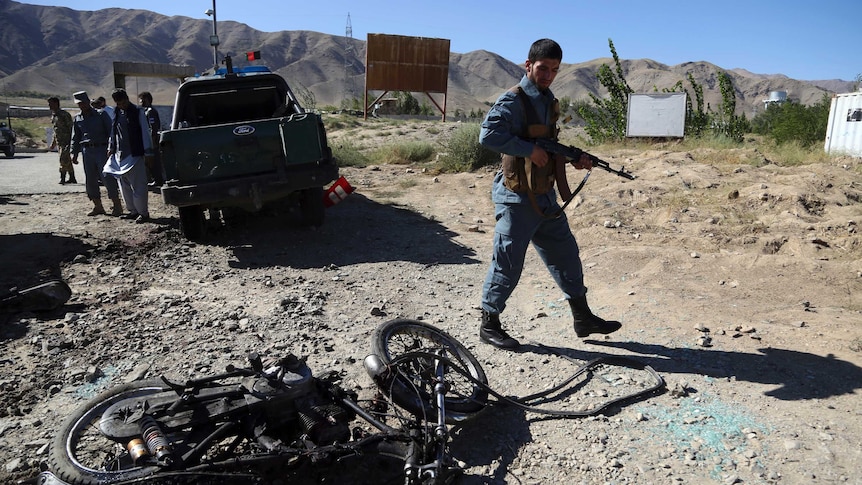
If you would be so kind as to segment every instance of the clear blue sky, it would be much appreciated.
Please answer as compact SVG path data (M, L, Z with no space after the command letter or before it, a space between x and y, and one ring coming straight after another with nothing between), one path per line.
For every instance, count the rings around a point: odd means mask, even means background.
M368 33L374 33L451 39L451 52L464 53L484 48L516 63L524 62L530 44L538 38L551 37L563 46L564 63L577 63L610 55L607 39L611 38L621 59L647 58L670 65L691 61L707 61L725 69L742 68L757 74L783 74L798 80L855 79L862 71L862 0L696 0L666 3L637 0L546 0L541 2L464 0L314 0L310 1L260 0L216 0L217 21L238 21L261 31L306 30L344 36L349 14L353 39L366 40ZM69 7L78 10L95 10L113 7L144 9L163 14L210 20L203 11L212 8L213 0L25 0L21 3ZM542 7L542 13L530 7Z

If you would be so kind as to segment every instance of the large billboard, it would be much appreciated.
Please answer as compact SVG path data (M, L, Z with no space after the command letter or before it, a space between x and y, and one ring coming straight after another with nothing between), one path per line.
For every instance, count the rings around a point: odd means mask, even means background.
M366 61L366 91L372 90L443 93L447 92L450 40L446 39L415 37L381 34L368 34Z

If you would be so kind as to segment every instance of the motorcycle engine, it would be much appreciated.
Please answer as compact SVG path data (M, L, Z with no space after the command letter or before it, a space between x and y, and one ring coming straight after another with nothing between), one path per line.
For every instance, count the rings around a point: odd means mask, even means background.
M265 370L268 375L280 377L275 381L268 379L255 379L250 388L255 399L260 399L270 402L267 406L267 414L269 422L292 423L295 430L316 444L321 445L345 442L349 440L351 435L349 424L354 418L353 412L338 404L333 396L328 393L328 387L319 383L303 359L286 359L282 363Z

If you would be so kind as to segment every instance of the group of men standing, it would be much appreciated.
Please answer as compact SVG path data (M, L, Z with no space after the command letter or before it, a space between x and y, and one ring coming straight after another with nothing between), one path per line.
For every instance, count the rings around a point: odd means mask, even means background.
M117 88L111 94L116 107L112 108L106 105L103 97L92 102L85 91L74 92L73 99L81 111L73 117L61 108L58 97L48 98L47 102L51 111L54 134L51 148L57 148L60 159L60 184L77 183L74 171L80 154L83 160L86 194L94 205L88 216L107 214L102 202L100 185L103 185L112 204L111 215L143 223L149 221L148 198L148 186L160 186L165 182L156 147L161 122L158 113L152 105L152 94L143 91L139 96L140 107L131 103L125 89ZM124 212L121 194L128 212Z

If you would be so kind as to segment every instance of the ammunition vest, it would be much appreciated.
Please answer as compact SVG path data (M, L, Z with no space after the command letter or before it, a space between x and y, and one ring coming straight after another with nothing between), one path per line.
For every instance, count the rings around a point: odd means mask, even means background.
M528 192L541 195L547 193L554 187L557 165L565 167L565 160L555 155L549 156L548 162L543 168L534 164L527 158L503 154L501 158L505 186L515 192ZM527 95L519 85L508 90L517 95L523 107L526 118L526 124L520 136L525 139L546 138L557 140L559 130L556 123L560 115L559 101L554 98L550 119L547 124L540 120L537 112Z

